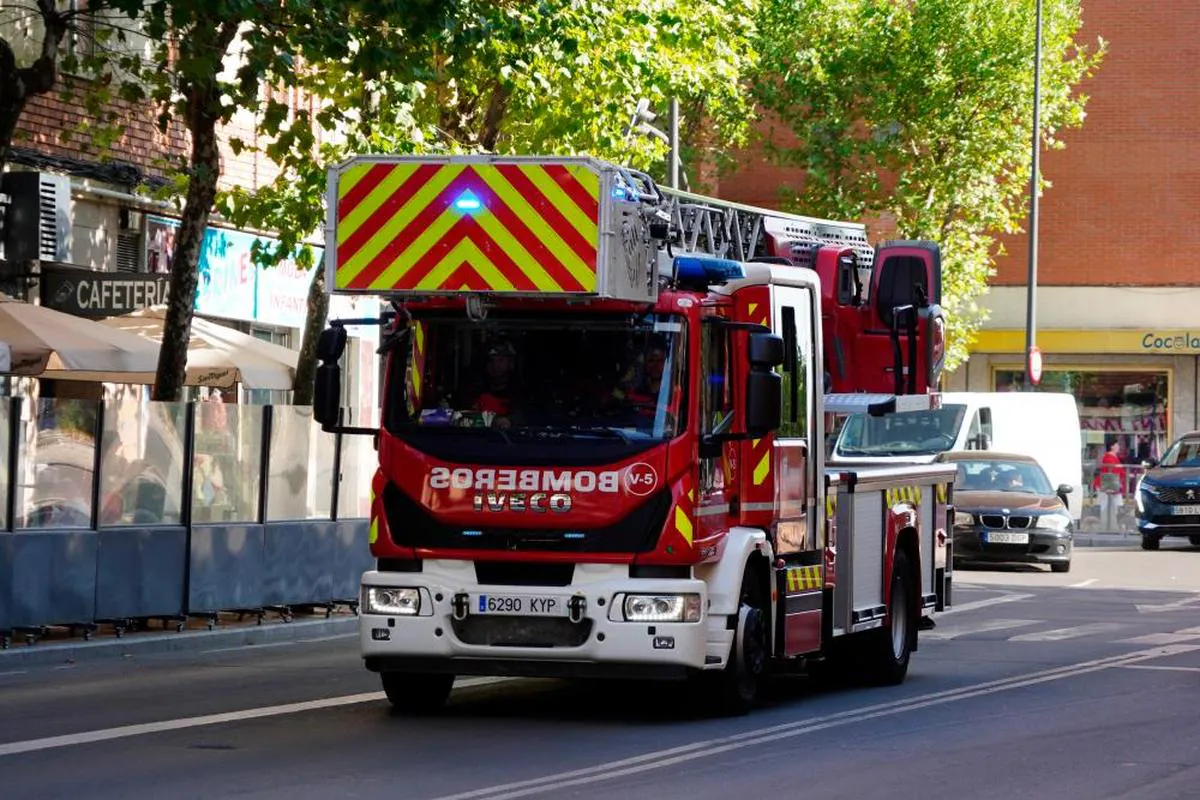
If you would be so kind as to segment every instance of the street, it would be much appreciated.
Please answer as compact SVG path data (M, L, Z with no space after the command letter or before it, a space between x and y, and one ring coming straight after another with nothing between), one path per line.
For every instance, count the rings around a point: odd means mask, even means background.
M163 655L0 672L0 769L6 798L240 797L255 798L459 798L577 797L722 798L743 795L791 797L1195 798L1200 767L1200 550L1174 545L1159 552L1079 548L1069 575L1030 568L958 571L954 609L923 637L904 686L879 689L818 686L803 678L774 682L761 709L741 719L708 719L688 713L683 694L662 687L479 679L463 681L444 716L409 720L391 715L374 676L361 669L353 638Z

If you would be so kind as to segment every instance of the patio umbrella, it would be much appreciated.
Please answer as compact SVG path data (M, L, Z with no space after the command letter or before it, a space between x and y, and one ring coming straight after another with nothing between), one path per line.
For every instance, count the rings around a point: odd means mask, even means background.
M298 352L260 339L200 317L195 317L192 321L188 350L187 383L192 385L227 387L239 382L251 389L293 390ZM134 334L146 341L161 342L166 310L165 306L154 306L125 315L102 320L100 325L125 334Z
M121 383L152 382L157 367L158 347L141 337L86 319L28 303L0 294L0 374Z

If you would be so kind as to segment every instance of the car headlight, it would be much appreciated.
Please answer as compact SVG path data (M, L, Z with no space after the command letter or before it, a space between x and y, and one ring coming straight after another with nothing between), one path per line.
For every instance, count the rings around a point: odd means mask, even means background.
M1053 513L1042 515L1036 518L1035 526L1040 529L1061 532L1068 530L1072 520L1068 514Z
M370 614L404 616L416 616L420 610L420 591L416 588L365 587L363 603L364 613Z
M954 524L957 527L962 526L966 527L973 526L975 522L974 515L966 512L955 511Z
M698 622L701 615L701 599L699 594L632 594L625 596L622 606L624 620L630 622Z

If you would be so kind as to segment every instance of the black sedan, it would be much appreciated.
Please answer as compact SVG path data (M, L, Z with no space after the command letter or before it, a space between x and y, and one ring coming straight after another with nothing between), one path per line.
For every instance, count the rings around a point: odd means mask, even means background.
M1135 493L1137 527L1142 539L1142 549L1157 550L1162 538L1166 536L1187 537L1191 544L1200 546L1200 430L1184 435L1169 448L1160 461L1145 462L1149 468L1141 480Z
M1065 484L1054 489L1040 465L1032 457L989 451L942 452L936 461L955 464L958 472L954 492L955 517L953 539L954 563L1025 563L1048 564L1054 573L1069 572L1072 554L1074 525L1065 500L1072 487Z

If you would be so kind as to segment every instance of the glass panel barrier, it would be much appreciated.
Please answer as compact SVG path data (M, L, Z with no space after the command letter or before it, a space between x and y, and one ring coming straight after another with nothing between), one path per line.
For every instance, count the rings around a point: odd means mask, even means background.
M377 455L372 437L361 435L343 435L341 446L341 481L338 498L338 519L365 518L370 515L370 500L371 482L378 466Z
M275 406L273 409L268 480L268 498L267 521L331 519L334 443L334 436L321 430L314 420L310 406Z
M259 515L264 407L207 401L196 404L195 443L193 465L192 520L196 523L231 522L258 522Z
M9 521L7 517L9 492L14 490L9 472L10 424L12 409L12 398L7 396L0 396L0 532L7 530Z
M29 418L23 422L16 489L16 528L88 528L92 521L92 489L95 460L95 432L98 404L91 400L40 398L28 404Z
M103 445L100 470L101 484L100 524L104 526L125 525L176 525L181 523L184 474L186 458L185 439L186 403L146 402L140 388L119 387L104 405Z

